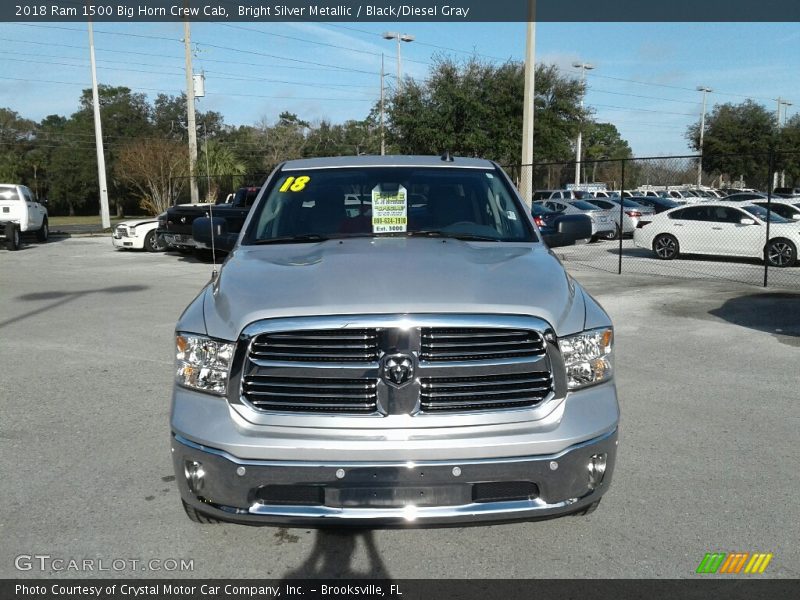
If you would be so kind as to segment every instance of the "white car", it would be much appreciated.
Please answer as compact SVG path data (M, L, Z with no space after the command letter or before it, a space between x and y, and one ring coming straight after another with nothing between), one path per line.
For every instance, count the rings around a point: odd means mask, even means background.
M148 219L133 220L121 222L114 227L112 234L112 243L117 248L138 249L142 249L152 252L157 252L165 250L167 246L163 238L156 233L158 226L158 217L153 217Z
M767 212L765 208L750 203L724 202L708 202L672 209L656 215L651 223L634 231L634 242L636 246L652 250L658 258L665 260L675 259L679 254L695 254L762 258L774 267L788 267L794 265L797 259L797 250L800 245L800 222L787 220L773 212L770 217L768 242L766 224Z
M14 184L0 184L0 236L6 237L6 245L9 250L16 250L21 246L21 233L35 233L38 242L46 242L49 236L48 212L44 205L36 200L28 187Z
M595 205L583 200L559 200L551 199L532 202L560 214L585 214L590 217L592 224L592 238L595 239L602 237L606 238L613 235L616 231L616 225L610 211L602 209Z

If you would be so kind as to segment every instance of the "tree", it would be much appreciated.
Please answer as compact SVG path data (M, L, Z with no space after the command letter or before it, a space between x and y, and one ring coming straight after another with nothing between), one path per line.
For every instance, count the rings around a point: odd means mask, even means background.
M728 103L717 105L706 119L706 127L702 152L704 171L731 179L742 177L752 185L761 186L767 185L769 154L777 141L777 135L774 115L763 106L751 100L747 100L739 104ZM699 122L688 127L686 136L693 148L699 151Z
M151 214L156 215L164 211L176 201L187 180L188 166L188 156L182 144L168 139L146 138L131 142L120 150L115 169L116 177L136 188L140 198L140 207Z
M246 175L246 164L238 158L231 148L214 141L209 141L201 146L201 152L198 158L198 175L201 181L207 181L206 202L216 202L219 194L222 178L231 179L226 186L232 189L241 185L238 176Z
M441 56L437 58L425 82L409 79L404 82L402 93L392 98L388 110L389 119L388 138L394 150L403 153L437 154L447 150L459 154L494 159L505 165L517 164L521 153L524 94L524 65L513 61L497 66L472 58L462 64ZM570 160L572 151L572 140L576 137L578 125L587 115L579 106L584 87L578 80L562 76L554 66L539 65L536 69L536 127L534 144L536 160Z
M0 181L17 182L22 181L28 166L25 160L25 155L31 150L35 127L32 121L22 118L17 112L3 108L0 112Z
M632 151L627 141L623 140L614 124L608 123L589 122L584 126L583 137L585 150L583 167L584 171L591 170L591 182L599 181L612 183L621 181L621 165L618 159L632 158ZM633 175L629 171L628 176ZM585 176L581 179L586 180Z

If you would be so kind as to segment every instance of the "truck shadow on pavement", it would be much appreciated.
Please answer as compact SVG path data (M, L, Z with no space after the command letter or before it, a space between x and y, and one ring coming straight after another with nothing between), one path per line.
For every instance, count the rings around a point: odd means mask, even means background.
M136 285L128 285L77 291L54 291L25 294L17 297L16 300L27 302L38 302L52 300L56 301L47 305L9 319L0 322L0 328L4 327L40 314L64 305L68 303L91 294L121 294L142 291L149 289L149 286Z
M309 555L300 566L284 574L284 580L309 579L370 579L374 578L388 580L390 576L376 547L373 530L365 529L321 529L315 531L314 545ZM367 557L366 569L357 571L351 563L355 557L359 541L363 544Z
M781 342L794 346L800 346L800 293L774 292L776 293L759 293L735 297L728 300L719 307L708 311L712 315L736 325L772 334Z

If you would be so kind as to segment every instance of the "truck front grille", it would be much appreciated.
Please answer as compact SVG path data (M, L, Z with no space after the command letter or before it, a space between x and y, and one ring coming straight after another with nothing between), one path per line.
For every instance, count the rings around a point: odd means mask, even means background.
M242 385L243 395L254 407L263 410L297 412L307 412L321 411L328 412L373 413L377 407L377 380L366 379L277 377L266 375L253 375L244 377Z
M556 392L545 336L550 329L547 323L533 317L489 316L412 316L370 316L314 317L268 321L254 324L244 331L238 355L242 361L237 377L238 397L232 400L264 413L298 413L366 416L421 415L479 412L486 413L538 407ZM398 363L405 370L398 381Z
M372 362L378 360L378 336L375 329L346 330L316 330L262 334L254 338L250 351L251 358L256 359L281 361L326 362Z
M503 358L542 356L545 352L543 339L536 331L490 328L423 328L421 332L422 340L420 354L420 359L424 361L473 361Z
M552 390L552 379L549 372L532 372L517 374L476 376L468 377L428 377L420 379L421 389L421 408L423 412L432 412L531 407L543 401Z
M128 231L126 226L117 226L115 230L117 238L128 237Z

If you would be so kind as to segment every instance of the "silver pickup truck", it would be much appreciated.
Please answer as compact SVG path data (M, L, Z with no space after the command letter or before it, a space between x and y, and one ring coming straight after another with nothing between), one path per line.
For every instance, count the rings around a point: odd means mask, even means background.
M228 234L224 219L212 217L194 222L195 239L230 253L219 274L186 309L176 327L176 377L171 410L172 457L185 512L193 521L288 524L422 525L537 518L592 512L610 485L616 455L619 412L613 373L613 329L607 313L567 273L542 239L524 203L507 175L492 161L446 157L346 157L290 161L279 166L264 185L240 233ZM590 237L590 223L566 220L559 228L562 235L578 239Z

